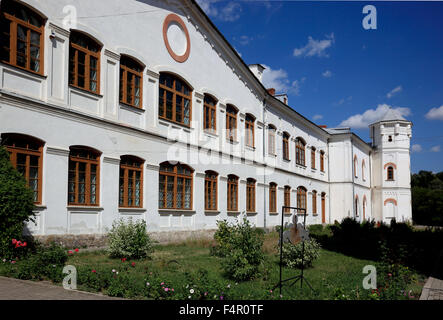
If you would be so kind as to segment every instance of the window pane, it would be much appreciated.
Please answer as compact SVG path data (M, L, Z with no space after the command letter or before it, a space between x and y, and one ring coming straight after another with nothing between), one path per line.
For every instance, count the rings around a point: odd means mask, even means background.
M166 178L164 175L160 175L159 180L159 208L164 208L164 201L165 197L164 193L165 183Z
M161 88L159 90L159 116L164 116L164 96L165 90Z
M173 208L173 204L174 186L174 178L170 176L167 176L167 190L166 207L169 208Z
M124 169L120 169L119 187L119 205L122 206L124 205Z
M173 108L173 94L170 92L166 92L166 118L172 120Z
M182 122L182 115L183 105L182 107L183 98L181 96L177 95L176 96L176 121L178 122Z
M179 208L183 208L183 187L184 179L182 178L177 178L177 183L176 200L176 207Z
M133 77L131 73L127 72L126 90L127 103L132 104L132 79Z
M187 209L191 209L191 197L192 193L191 188L191 179L185 179L185 203L184 207Z

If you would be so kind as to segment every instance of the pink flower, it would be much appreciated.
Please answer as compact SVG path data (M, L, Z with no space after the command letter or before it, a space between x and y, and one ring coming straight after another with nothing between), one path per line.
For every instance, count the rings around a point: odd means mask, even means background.
M96 270L94 269L93 268L92 273L96 273Z
M220 296L220 300L223 300L223 296Z
M161 285L164 285L164 282L162 282Z
M23 245L21 246L26 247L27 246L27 242L23 242Z
M131 266L132 264L132 267L135 267L135 262L132 262Z
M168 292L169 290L169 288L164 288L165 292Z
M12 243L14 246L17 242L17 240L16 239L12 239Z
M271 293L274 291L270 290L270 294Z
M69 250L68 253L70 255L74 254L73 253L72 250Z
M73 251L78 252L79 252L79 249L77 248Z
M174 292L174 288L172 288L171 291Z
M390 273L388 273L388 276L391 277L393 275Z
M14 260L12 260L11 263L14 264L17 262Z

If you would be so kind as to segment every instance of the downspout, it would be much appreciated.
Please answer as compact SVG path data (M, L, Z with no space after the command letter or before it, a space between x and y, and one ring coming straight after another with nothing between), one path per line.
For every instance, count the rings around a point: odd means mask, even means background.
M372 202L373 196L372 181L372 160L371 162L372 155L372 151L370 151L369 154L369 171L370 187L371 193L370 191L371 197L370 203L371 207L371 220L373 217L373 211L372 206L373 206Z
M331 223L331 192L330 173L330 159L329 146L330 140L328 137L327 142L327 153L328 171L328 189L329 187L328 194L329 198L328 205L328 220L330 225Z
M352 200L353 216L354 220L356 218L355 205L355 169L354 160L353 147L353 143L352 134L350 138L351 146L351 154L352 172L352 189L353 195Z
M266 198L267 200L266 193L266 173L267 167L265 158L266 156L266 142L265 144L266 130L265 112L266 104L266 94L263 100L262 116L263 124L263 140L262 138L263 144L263 148L262 148L264 168L263 177L263 191L264 197L263 195L264 209L264 230L266 230L266 223L267 207Z

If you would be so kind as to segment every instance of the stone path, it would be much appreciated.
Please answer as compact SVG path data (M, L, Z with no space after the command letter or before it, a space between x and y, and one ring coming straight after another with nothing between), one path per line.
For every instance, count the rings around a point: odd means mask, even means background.
M119 299L97 294L73 290L66 290L62 287L53 285L47 282L35 282L4 277L0 277L0 300L121 300Z
M443 300L443 280L437 279L438 278L429 277L426 283L423 288L420 298L420 300Z

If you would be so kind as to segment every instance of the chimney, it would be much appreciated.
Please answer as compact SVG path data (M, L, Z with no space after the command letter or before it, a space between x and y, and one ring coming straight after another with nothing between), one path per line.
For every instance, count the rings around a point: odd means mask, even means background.
M319 127L324 129L327 128L327 125L319 125Z
M275 96L275 89L274 88L270 88L266 90L268 91L268 93L273 96Z
M261 64L250 64L252 65L247 65L260 82L262 82L262 78L263 72L265 69Z

